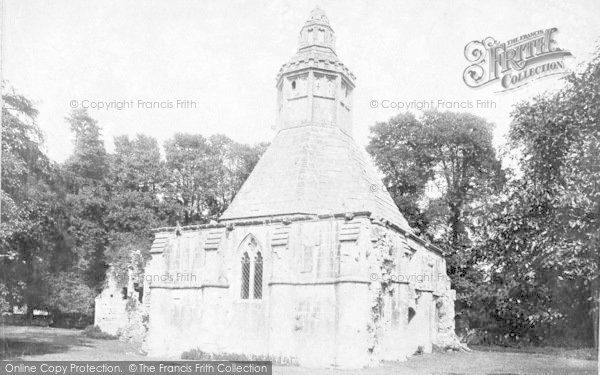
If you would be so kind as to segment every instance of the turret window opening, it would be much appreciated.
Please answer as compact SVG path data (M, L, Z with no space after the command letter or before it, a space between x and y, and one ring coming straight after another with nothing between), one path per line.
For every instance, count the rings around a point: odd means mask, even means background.
M322 44L325 42L325 33L324 29L319 29L317 34L318 40L319 43Z
M323 82L323 87L319 90L321 95L331 98L335 98L335 78L334 76L326 75L321 78Z

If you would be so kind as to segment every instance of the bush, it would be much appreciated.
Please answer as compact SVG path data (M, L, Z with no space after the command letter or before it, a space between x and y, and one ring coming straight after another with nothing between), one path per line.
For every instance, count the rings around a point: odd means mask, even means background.
M109 340L113 340L117 339L117 336L112 335L102 331L98 326L94 325L88 325L84 330L82 333L84 335L91 338Z
M59 311L65 314L77 314L91 316L94 312L93 306L96 293L93 289L86 285L84 280L81 276L74 272L62 272L48 276L45 281L47 288L43 304L53 311ZM79 328L84 328L85 326Z
M10 311L10 305L8 301L8 290L4 284L0 283L0 314L4 312L6 312Z
M182 353L181 358L185 360L218 361L266 361L274 363L272 364L285 365L296 365L297 363L295 358L283 357L274 357L267 355L239 354L241 353L211 353L205 352L199 349L193 349Z

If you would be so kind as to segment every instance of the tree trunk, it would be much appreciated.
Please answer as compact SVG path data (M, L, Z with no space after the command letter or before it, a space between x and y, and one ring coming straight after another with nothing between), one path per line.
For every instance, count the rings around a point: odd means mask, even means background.
M462 232L461 219L461 214L459 206L455 205L450 205L451 217L450 216L451 238L451 243L454 251L458 250L460 246L460 240Z
M25 316L27 321L30 322L33 320L34 314L34 310L33 306L29 303L27 305Z
M599 343L600 331L600 283L598 283L597 291L596 308L594 320L594 341L595 347L598 351L599 357L598 355L599 369L599 375L600 373L600 347Z

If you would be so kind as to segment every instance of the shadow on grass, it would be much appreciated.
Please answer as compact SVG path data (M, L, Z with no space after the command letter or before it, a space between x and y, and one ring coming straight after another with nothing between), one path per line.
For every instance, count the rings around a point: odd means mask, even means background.
M64 336L51 341L39 341L34 339L10 338L0 338L0 360L19 359L24 356L51 354L67 352L72 346L77 346L92 347L86 339L76 336Z
M535 347L531 346L519 347L506 347L491 345L470 345L471 348L478 351L489 352L496 352L519 353L531 354L548 355L561 358L579 359L583 360L598 361L598 351L594 348L571 348L549 347Z

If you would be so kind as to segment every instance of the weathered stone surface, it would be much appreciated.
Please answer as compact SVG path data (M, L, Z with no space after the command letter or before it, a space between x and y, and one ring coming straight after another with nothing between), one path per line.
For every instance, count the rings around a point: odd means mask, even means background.
M94 324L99 327L102 331L118 337L122 341L141 343L145 339L147 332L149 297L149 289L143 285L143 270L139 269L141 254L139 251L130 254L130 264L127 279L120 283L117 282L113 269L109 268L107 272L107 285L100 295L96 297L95 302ZM165 233L157 235L152 248L154 252L162 252L168 240L169 235Z
M116 337L122 329L127 325L128 321L126 306L127 301L123 297L122 289L118 287L116 282L113 277L111 277L109 272L107 279L107 285L100 295L95 298L95 304L94 325L99 327L103 331Z
M348 222L344 217L295 221L287 225L288 244L271 240L281 236L283 223L239 224L224 237L217 251L207 251L202 243L189 242L185 237L200 232L199 239L212 229L193 229L178 236L173 231L164 253L153 255L151 268L172 276L171 282L152 282L149 286L152 292L149 333L144 347L152 355L178 355L193 348L208 352L266 356L310 366L362 367L383 360L402 360L419 350L430 352L433 344L442 345L453 338L453 292L446 277L442 255L414 242L417 248L407 249L406 235L395 229L381 225L364 214L357 213L352 226L360 229L354 241L341 240ZM253 244L253 254L261 253L264 265L261 298L241 298L243 253L247 251L249 238ZM188 259L185 263L168 261L175 253Z
M306 126L281 130L277 135L221 219L228 220L252 217L262 217L297 214L310 214L317 215L353 212L371 212L406 230L410 230L409 226L388 193L382 187L382 182L378 179L376 170L370 162L365 152L346 134L336 127Z

